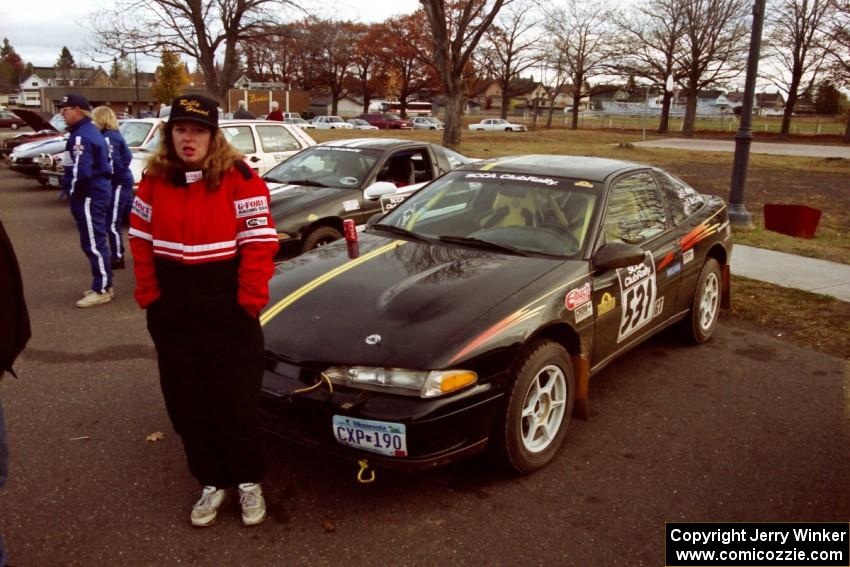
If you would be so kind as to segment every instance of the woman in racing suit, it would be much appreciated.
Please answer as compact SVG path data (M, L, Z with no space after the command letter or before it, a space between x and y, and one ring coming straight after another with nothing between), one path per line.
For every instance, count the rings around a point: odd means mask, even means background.
M205 97L189 95L175 98L157 152L151 157L132 206L130 237L136 280L135 300L147 311L148 328L157 350L161 386L170 420L183 442L190 472L204 488L191 513L191 524L200 527L211 525L230 488L238 485L244 525L261 524L267 513L259 482L265 472L257 433L257 413L263 369L263 334L257 317L268 300L268 283L273 271L273 257L279 247L269 208L269 193L266 185L227 142L218 126L217 102Z

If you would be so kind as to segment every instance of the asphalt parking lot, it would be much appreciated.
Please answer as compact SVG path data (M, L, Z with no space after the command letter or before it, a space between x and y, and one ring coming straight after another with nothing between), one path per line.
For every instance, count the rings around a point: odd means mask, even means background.
M187 515L199 491L186 469L180 444L170 428L159 390L154 354L142 313L132 300L132 271L116 272L116 302L84 311L73 306L88 283L87 268L67 205L52 191L0 167L0 215L20 256L34 336L16 367L21 378L0 381L12 452L10 483L0 494L0 527L15 567L50 565L516 565L663 565L664 521L846 521L850 515L850 367L844 361L784 344L768 336L721 324L713 341L701 347L684 347L673 333L664 333L628 354L591 381L589 421L573 421L561 452L548 469L517 479L481 458L415 476L380 471L374 484L357 484L354 465L271 439L265 444L271 471L265 483L271 518L257 529L242 528L234 501L209 530L191 529ZM145 440L154 431L166 434L161 441Z

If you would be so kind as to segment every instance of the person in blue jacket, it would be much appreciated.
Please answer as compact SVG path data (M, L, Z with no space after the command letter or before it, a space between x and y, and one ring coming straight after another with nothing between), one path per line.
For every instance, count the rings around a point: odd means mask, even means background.
M133 197L133 176L130 170L132 155L125 140L119 130L117 118L112 109L107 106L98 106L92 113L92 118L95 125L102 133L107 144L108 157L112 175L112 188L111 199L107 216L107 237L111 252L111 266L112 270L125 268L125 248L122 230L122 226L130 211Z
M93 278L91 286L77 303L77 307L86 308L110 302L113 296L111 260L106 231L106 220L112 193L112 186L106 141L91 119L91 106L85 97L77 94L69 94L60 101L58 107L70 131L63 160L65 164L62 186L63 191L68 197L72 214L79 230L81 246L89 261Z

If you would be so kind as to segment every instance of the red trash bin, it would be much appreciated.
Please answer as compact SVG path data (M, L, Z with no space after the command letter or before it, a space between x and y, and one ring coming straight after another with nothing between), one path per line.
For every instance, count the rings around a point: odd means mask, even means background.
M821 215L821 210L804 205L792 204L764 204L764 212L765 228L769 230L796 237L809 239L813 237L817 228Z

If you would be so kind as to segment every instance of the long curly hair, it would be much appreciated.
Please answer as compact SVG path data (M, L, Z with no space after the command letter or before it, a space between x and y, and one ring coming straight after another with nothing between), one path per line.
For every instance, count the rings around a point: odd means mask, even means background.
M245 156L227 142L220 128L216 128L212 133L208 152L201 165L208 188L215 190L219 188L222 176L233 167L235 161L243 159ZM145 174L164 178L170 180L175 171L180 171L185 169L182 162L178 157L173 143L172 134L173 123L169 122L165 124L156 152L148 160Z

